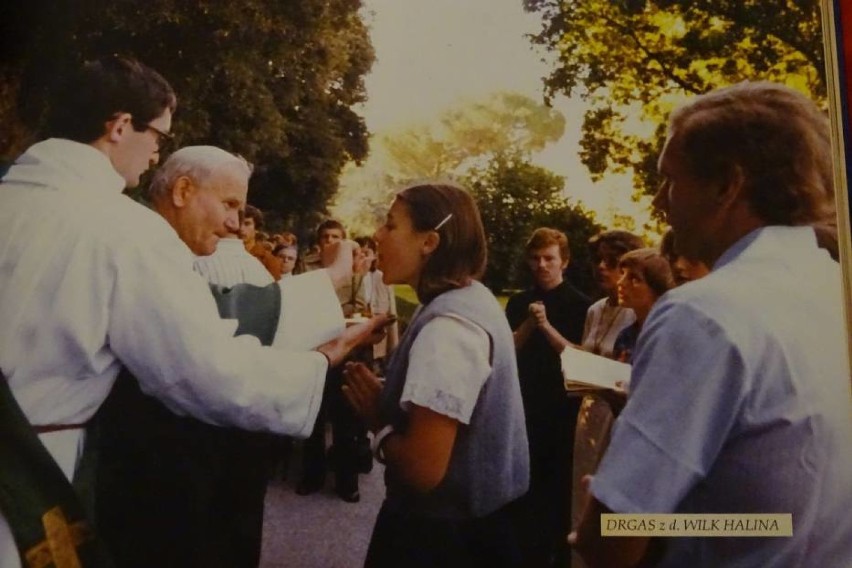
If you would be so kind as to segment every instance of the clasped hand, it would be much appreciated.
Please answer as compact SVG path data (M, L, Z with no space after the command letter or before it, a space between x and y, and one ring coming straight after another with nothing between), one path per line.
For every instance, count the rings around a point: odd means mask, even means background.
M343 392L349 403L364 423L368 429L374 432L378 431L382 425L379 418L379 401L383 385L379 378L362 363L358 362L346 362L343 373L345 383L342 388Z
M540 301L529 304L528 309L529 315L536 325L540 327L546 325L548 322L545 305Z

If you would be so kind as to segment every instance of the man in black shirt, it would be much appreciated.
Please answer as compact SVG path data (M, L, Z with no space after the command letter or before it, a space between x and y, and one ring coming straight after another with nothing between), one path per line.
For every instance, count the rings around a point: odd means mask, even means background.
M534 286L510 298L505 312L514 333L522 395L525 409L530 450L531 480L527 501L530 518L525 524L530 531L524 540L529 544L527 566L561 566L568 552L564 542L569 527L571 471L575 427L581 401L581 397L568 397L565 392L559 354L570 343L577 344L581 342L586 314L591 300L564 280L563 273L569 262L568 238L560 231L540 227L532 235L526 245L526 258L534 278Z

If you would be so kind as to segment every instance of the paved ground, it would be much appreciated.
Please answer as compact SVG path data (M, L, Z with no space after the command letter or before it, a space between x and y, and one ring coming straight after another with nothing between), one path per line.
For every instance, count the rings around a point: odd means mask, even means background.
M260 568L361 568L364 559L375 519L384 496L384 485L382 477L382 466L375 464L371 474L360 476L361 501L355 504L343 502L333 491L333 475L329 475L324 491L306 496L295 495L295 487L299 477L294 464L285 482L280 475L270 483L267 494L264 524L264 540ZM298 453L292 461L298 463Z
M329 474L324 490L308 496L299 496L294 493L299 478L300 446L297 442L290 461L291 465L284 481L283 472L278 474L268 487L264 521L264 537L260 568L361 568L363 563L375 519L384 496L383 466L374 462L373 472L360 476L361 502L354 504L343 502L333 491L333 475ZM579 437L586 442L580 443L574 458L576 485L582 473L593 472L601 452L601 441L606 424L606 416L598 408L592 412L589 405L578 423ZM585 566L576 555L571 566L581 568Z

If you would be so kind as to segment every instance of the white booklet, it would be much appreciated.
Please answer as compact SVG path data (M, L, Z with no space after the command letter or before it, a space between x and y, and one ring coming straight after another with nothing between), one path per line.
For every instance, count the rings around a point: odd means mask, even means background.
M617 381L623 381L626 386L630 380L631 365L590 353L584 350L567 346L560 355L565 388L569 391L603 389L615 389Z

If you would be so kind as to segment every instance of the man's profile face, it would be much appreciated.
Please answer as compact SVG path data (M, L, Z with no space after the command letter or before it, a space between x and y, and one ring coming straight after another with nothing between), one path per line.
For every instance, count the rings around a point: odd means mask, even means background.
M723 220L718 218L719 204L715 198L718 194L718 188L714 188L712 184L696 177L688 170L688 162L683 154L679 137L674 133L666 142L658 163L658 168L663 180L653 201L653 205L662 212L674 232L678 248L688 258L702 259L707 256L703 253L708 245L713 242L715 233L721 226Z
M331 245L344 239L342 230L338 228L326 228L321 231L319 235L318 243L321 249L324 249Z
M193 191L181 213L178 230L179 235L195 255L205 256L215 253L219 239L238 231L239 223L238 211L245 205L248 186L245 175L226 169L221 169L202 186L194 185Z
M548 246L528 251L526 259L537 286L544 290L549 290L555 287L561 283L563 279L563 271L567 267L568 263L567 259L563 259L558 245L554 244Z
M159 162L160 142L161 135L157 132L169 133L171 129L172 116L170 110L166 108L163 114L148 123L150 127L142 131L136 131L127 117L119 120L128 120L123 129L121 138L116 144L115 150L112 156L112 163L117 172L124 178L127 187L138 187L141 175Z
M256 237L257 228L255 222L254 218L249 216L245 216L242 222L241 229L244 241L253 241Z

